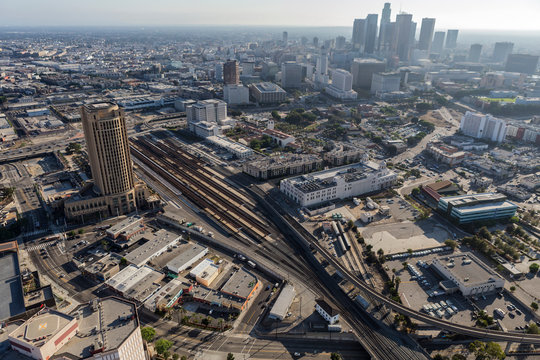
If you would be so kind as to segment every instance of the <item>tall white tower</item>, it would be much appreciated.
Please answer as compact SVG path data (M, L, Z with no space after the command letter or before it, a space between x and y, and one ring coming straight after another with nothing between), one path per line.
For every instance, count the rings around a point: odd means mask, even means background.
M313 76L313 79L316 85L323 87L329 83L328 68L328 55L327 50L324 46L321 47L319 56L317 59L316 70Z

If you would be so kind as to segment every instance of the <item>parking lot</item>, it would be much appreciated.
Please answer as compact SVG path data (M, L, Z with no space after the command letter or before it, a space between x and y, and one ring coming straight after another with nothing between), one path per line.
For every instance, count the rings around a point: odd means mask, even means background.
M460 324L472 326L476 323L475 311L483 310L496 321L498 320L507 331L523 331L526 325L531 322L535 322L535 318L528 308L523 307L506 292L498 294L482 295L477 297L467 298L461 295L459 291L452 294L446 294L439 286L440 281L445 280L429 265L433 258L443 253L420 256L409 256L386 261L385 266L390 277L394 275L400 278L399 293L403 303L416 310L422 311L432 316L445 319ZM496 314L495 309L501 309L505 313L503 317Z

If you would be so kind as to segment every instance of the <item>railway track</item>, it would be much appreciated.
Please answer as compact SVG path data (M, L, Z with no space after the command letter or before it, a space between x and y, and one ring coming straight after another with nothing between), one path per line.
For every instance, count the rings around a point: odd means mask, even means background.
M464 325L457 324L444 320L434 318L428 315L412 309L404 305L394 301L379 293L354 275L342 264L334 259L331 254L317 243L316 239L294 219L288 215L284 215L288 223L292 226L306 239L325 257L327 261L337 269L347 280L366 293L373 299L387 306L395 311L438 328L453 332L478 338L495 340L496 341L508 341L529 344L540 345L540 335L504 332L486 329L480 329Z
M236 234L243 232L256 242L260 242L269 236L268 225L247 208L246 203L242 197L228 189L216 179L215 175L205 171L203 166L188 154L166 143L159 143L159 146L145 136L144 138L132 141L131 151L134 156L146 166L176 188L191 202L219 222L229 231Z

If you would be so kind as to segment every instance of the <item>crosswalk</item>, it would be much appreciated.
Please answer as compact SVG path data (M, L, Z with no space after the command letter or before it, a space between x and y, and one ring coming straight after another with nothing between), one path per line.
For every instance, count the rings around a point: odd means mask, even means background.
M27 251L33 251L42 249L52 245L52 244L56 243L56 240L52 241L51 241L32 246L26 248Z

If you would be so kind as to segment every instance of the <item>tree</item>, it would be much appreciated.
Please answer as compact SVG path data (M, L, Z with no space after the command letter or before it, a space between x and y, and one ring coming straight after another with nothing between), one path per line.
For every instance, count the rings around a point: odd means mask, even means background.
M171 356L170 352L166 350L166 351L163 352L162 355L165 360L169 359L170 355Z
M184 354L181 358L181 360L187 360L187 358Z
M412 194L416 196L420 194L420 189L417 187L412 189Z
M454 250L458 245L456 241L451 239L448 239L444 241L445 245L450 247Z
M499 360L505 359L506 355L499 344L494 342L490 342L486 344L485 351L486 354L488 359L501 359Z
M204 325L206 328L210 323L210 321L208 317L204 318L203 318L201 322L203 326Z
M176 353L175 352L172 356L172 359L174 360L178 360L180 359L180 355Z
M454 354L451 359L452 360L465 360L467 359L466 356L465 356L461 354Z
M446 356L444 356L440 354L436 354L433 358L433 360L448 360L450 359Z
M534 274L535 274L539 271L540 267L540 265L537 263L532 263L529 267L529 271Z
M538 310L539 306L536 302L532 302L531 304L531 308L536 311Z
M412 255L413 251L410 247L408 250L407 248L407 253L410 255Z
M86 231L82 228L78 230L78 234L82 234Z
M527 329L527 333L532 334L540 334L540 330L538 325L535 323L533 323L531 322L528 327Z
M163 338L156 341L154 346L158 354L162 355L166 352L171 348L172 344L173 343L166 339L164 339Z
M228 353L227 356L227 360L235 360L235 358L233 354L232 353Z
M143 339L144 340L149 343L150 342L152 342L156 334L156 332L154 328L147 326L149 327L143 327L141 330L141 335Z
M123 256L120 260L120 265L123 266L127 265L127 259L124 257Z
M342 360L342 358L340 354L338 353L331 353L330 359L333 360Z
M511 292L513 292L517 289L516 288L515 286L511 286L510 289Z
M281 116L279 114L276 110L273 110L271 113L272 118L275 120L281 120Z

